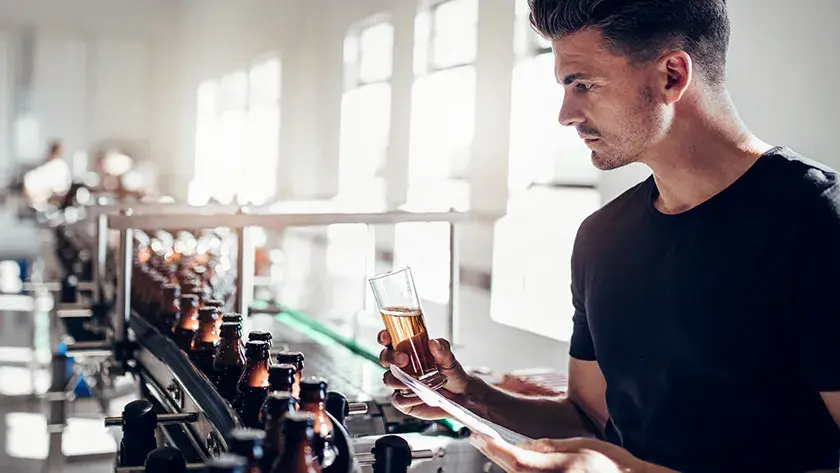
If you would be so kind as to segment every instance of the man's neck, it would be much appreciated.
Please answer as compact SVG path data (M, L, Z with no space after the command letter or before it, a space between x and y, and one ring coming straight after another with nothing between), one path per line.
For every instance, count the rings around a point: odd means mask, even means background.
M771 146L758 139L742 123L729 100L726 96L712 112L705 115L693 113L681 117L680 123L670 130L668 138L641 161L652 169L660 196L655 203L656 208L665 214L677 214L696 207L728 187L744 174Z

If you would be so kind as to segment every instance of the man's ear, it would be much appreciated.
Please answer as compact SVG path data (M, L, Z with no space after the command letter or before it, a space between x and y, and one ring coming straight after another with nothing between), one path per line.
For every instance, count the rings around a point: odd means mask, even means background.
M668 105L680 100L690 85L693 77L693 63L689 54L684 51L679 50L668 53L661 58L657 70L657 74L661 79L659 82L659 90Z

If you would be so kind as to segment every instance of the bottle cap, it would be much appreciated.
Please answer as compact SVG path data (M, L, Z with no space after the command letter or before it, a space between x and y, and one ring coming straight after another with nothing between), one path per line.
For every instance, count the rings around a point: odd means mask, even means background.
M297 372L296 367L290 364L280 364L269 367L269 379L270 391L289 391L295 382L295 376Z
M313 435L313 431L315 419L314 414L302 411L287 414L284 421L284 432L287 438L292 437L300 439L300 438L311 439Z
M183 308L188 305L197 305L198 301L198 296L194 294L184 292L180 297L181 305L182 309Z
M304 357L303 353L299 352L293 352L283 351L278 354L276 358L277 362L281 364L291 364L295 366L300 373L303 369L304 363Z
M259 341L254 340L246 342L246 357L250 359L267 359L269 352L268 344L263 341Z
M272 392L266 399L263 413L266 418L276 418L298 411L298 401L291 393L285 392Z
M136 432L154 432L157 426L157 414L153 409L152 404L146 400L136 400L127 404L124 408L122 414L122 428L123 432L129 431Z
M169 447L162 447L156 449L148 454L145 464L145 471L149 473L182 473L186 472L186 462L182 453L177 448Z
M229 437L229 443L230 452L234 454L239 455L250 460L258 460L262 458L263 454L263 446L266 435L264 431L260 430L244 428L238 428L231 431Z
M322 401L326 399L328 384L327 380L321 377L313 377L315 376L302 379L300 383L301 401Z
M198 310L198 318L199 322L208 323L215 323L217 319L218 315L217 309L213 307L209 307L205 306Z
M220 333L220 338L241 338L242 332L242 328L240 324L232 322L225 322L221 324Z

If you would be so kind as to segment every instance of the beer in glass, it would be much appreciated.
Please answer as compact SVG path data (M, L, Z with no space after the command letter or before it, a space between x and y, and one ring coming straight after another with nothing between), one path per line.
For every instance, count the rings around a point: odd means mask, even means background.
M409 364L404 368L407 373L413 376L432 390L437 390L445 384L446 380L438 371L434 358L429 349L429 336L410 268L405 268L381 274L373 277L369 281L386 329L390 336L393 349L408 356Z

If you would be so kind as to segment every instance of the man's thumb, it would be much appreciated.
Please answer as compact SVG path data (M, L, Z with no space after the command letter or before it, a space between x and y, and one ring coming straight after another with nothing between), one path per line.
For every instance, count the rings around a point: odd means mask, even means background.
M443 370L450 370L457 367L457 362L451 350L449 342L444 339L432 339L430 342L430 350L435 359L436 364Z

